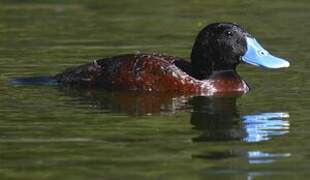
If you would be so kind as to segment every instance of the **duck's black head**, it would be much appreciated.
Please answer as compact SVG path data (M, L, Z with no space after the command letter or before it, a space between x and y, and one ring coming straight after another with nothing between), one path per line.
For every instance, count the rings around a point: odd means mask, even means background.
M198 79L205 79L215 71L226 70L235 70L237 65L242 61L255 65L264 67L275 68L288 67L289 65L287 61L277 58L271 55L258 44L251 34L247 32L244 28L236 24L232 23L214 23L207 26L201 30L196 38L192 51L191 58L193 70L193 76Z

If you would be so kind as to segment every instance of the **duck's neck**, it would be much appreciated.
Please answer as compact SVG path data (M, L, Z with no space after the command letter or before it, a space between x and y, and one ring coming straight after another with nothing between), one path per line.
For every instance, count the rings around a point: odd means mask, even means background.
M191 75L195 78L200 80L205 79L206 79L210 76L216 71L223 71L230 70L235 72L236 66L238 65L239 61L239 57L237 56L233 56L229 54L219 52L210 46L207 48L207 44L203 44L198 40L197 39L192 49L191 58L191 64L192 70Z
M242 81L241 77L239 76L235 70L231 70L232 69L228 70L216 70L211 73L207 78L207 79L218 80L218 79L221 80L223 79L228 80L235 80Z
M191 66L192 66L192 70L191 75L195 78L200 80L207 79L215 75L222 74L234 74L238 75L236 71L236 67L237 66L228 64L220 63L213 63L215 62L206 58L205 59L201 61L201 60L192 59Z
M197 48L197 43L195 43L191 54L191 76L193 76L195 78L200 80L205 79L211 74L212 74L213 68L212 62L209 58L205 52L202 48Z

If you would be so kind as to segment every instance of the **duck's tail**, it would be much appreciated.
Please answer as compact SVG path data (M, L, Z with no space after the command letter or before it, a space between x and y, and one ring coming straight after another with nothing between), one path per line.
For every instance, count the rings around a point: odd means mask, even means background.
M54 77L48 76L40 76L36 77L22 77L16 78L9 80L9 84L10 83L14 85L56 85L58 84L56 79Z

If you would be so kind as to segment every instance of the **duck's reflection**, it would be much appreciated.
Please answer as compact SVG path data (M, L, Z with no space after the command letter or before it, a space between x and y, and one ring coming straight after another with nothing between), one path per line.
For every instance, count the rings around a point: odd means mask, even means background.
M242 140L249 142L257 142L261 141L268 140L273 136L277 136L282 135L289 133L289 121L285 118L289 118L289 114L284 112L276 112L272 113L261 113L252 115L248 115L242 116L244 127L247 133L247 136Z
M156 94L136 92L117 92L105 91L101 89L84 89L62 88L61 92L74 98L74 103L81 105L87 105L89 108L102 110L104 112L120 113L134 116L158 114L173 114L177 112L186 110L191 112L191 116L190 121L194 129L201 131L201 136L192 139L194 142L209 141L224 141L239 140L249 142L256 142L268 140L274 136L284 135L289 132L289 122L287 119L290 114L283 112L274 112L240 115L237 108L237 99L241 96L237 94L221 96L182 96L175 94Z
M237 111L236 102L237 96L225 97L214 97L196 96L189 101L193 108L190 121L194 128L199 130L202 132L201 136L193 139L193 141L214 141L237 140L242 139L247 136L247 134L242 127L242 124L240 120L239 114Z
M74 101L70 101L82 106L94 109L98 109L103 112L110 112L138 116L142 115L161 114L173 114L177 112L184 111L191 113L189 120L195 130L199 131L200 136L192 138L193 143L199 143L225 141L242 141L250 143L270 140L274 137L284 135L289 133L290 124L288 120L289 114L285 112L269 112L248 114L244 114L238 111L237 101L240 96L236 95L214 96L210 97L202 96L181 96L169 94L157 94L130 92L108 92L97 89L60 89L64 94L73 97ZM192 154L192 158L196 158L209 160L216 160L233 158L238 157L237 166L210 168L203 170L203 176L218 175L222 176L226 174L228 176L240 175L240 171L249 179L258 176L265 176L265 172L252 171L236 167L245 162L249 165L258 164L265 164L272 163L280 158L286 158L292 155L286 152L282 152L255 150L247 150L247 148L235 148L229 147L229 149L210 152L201 152L198 154Z
M191 123L195 129L202 131L202 135L192 140L195 141L219 141L240 140L248 142L256 142L268 140L272 137L285 134L289 132L289 121L285 119L289 117L288 113L281 112L261 113L257 114L240 116L238 112L236 104L237 96L214 97L196 96L191 99L191 103L193 107L193 111L191 115Z
M273 163L277 158L290 157L291 155L291 153L274 153L258 151L248 151L246 155L249 160L248 159L249 164L264 164Z
M86 106L91 109L95 109L115 114L124 114L132 116L138 116L164 114L173 114L179 111L189 109L187 102L189 97L183 96L179 96L175 94L162 94L150 93L138 92L106 91L102 89L87 89L67 88L63 87L59 90L67 96L73 97L73 101L69 101L77 105Z
M227 158L232 158L239 157L238 161L235 158L234 163L237 163L234 167L233 163L228 166L209 168L202 170L202 177L205 179L226 179L222 177L226 177L229 179L253 179L257 177L263 177L267 175L280 174L284 172L272 171L266 171L262 169L258 170L249 168L253 165L265 165L273 163L278 160L282 158L287 158L291 156L291 153L266 152L264 151L247 151L243 149L232 149L232 150L220 152L210 152L203 155L197 155L193 157L201 158L209 160L214 160L214 157ZM243 163L247 162L248 166Z
M156 94L136 92L109 92L99 89L83 89L61 88L61 92L74 98L74 103L81 105L87 105L89 108L101 110L105 112L119 113L136 116L158 114L171 114L185 110L192 111L190 121L194 129L201 131L201 136L192 139L194 142L209 141L224 141L239 140L249 142L256 142L268 140L274 136L284 135L289 132L289 121L285 118L289 118L289 114L284 112L274 112L250 114L246 115L241 115L238 111L236 103L240 95L211 96L180 96L176 94Z

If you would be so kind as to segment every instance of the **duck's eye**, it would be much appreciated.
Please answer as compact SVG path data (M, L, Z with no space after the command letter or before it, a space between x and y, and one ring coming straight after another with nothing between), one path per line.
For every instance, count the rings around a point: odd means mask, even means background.
M231 31L227 31L226 34L229 38L230 37L234 35L233 34Z

